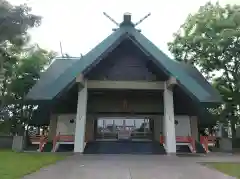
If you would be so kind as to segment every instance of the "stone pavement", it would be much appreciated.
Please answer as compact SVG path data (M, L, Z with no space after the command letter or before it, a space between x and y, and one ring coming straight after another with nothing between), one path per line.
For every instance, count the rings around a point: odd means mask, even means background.
M234 178L221 173L217 171L206 167L196 163L197 162L204 162L211 161L211 157L212 158L217 161L218 156L214 156L206 157L179 157L175 156L153 155L73 155L65 160L57 163L56 165L52 165L37 172L24 177L23 179L44 179L42 178L51 179L204 179L234 179ZM227 160L228 156L221 156L223 161L229 161L240 159L240 157L233 157Z

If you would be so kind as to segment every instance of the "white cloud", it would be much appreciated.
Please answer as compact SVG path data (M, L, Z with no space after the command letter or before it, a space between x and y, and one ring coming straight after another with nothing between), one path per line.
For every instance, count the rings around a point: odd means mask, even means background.
M38 28L31 30L32 41L38 43L41 47L60 52L60 40L62 43L63 51L73 56L80 56L80 53L84 54L94 47L111 33L111 29L116 26L102 14L105 11L118 22L121 22L123 13L126 12L131 12L134 23L137 21L150 11L152 15L139 26L143 34L159 47L163 51L168 54L167 44L172 38L172 34L177 31L180 26L184 21L189 13L196 11L200 6L205 4L208 0L200 0L196 1L190 0L170 0L166 1L152 0L143 0L139 1L133 0L100 0L90 0L86 1L76 0L25 0L10 0L11 3L18 4L26 2L32 7L34 13L43 16L42 25ZM227 2L230 3L235 1L233 0L222 0L223 3Z

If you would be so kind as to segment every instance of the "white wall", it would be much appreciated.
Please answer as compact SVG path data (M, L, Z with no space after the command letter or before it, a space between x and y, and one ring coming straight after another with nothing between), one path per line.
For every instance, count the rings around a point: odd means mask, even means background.
M75 122L76 114L62 114L64 115L59 115L57 121L57 128L56 133L57 135L60 131L60 134L65 135L74 135L75 133ZM190 122L190 117L188 116L175 116L175 120L179 121L178 122L178 125L175 125L175 130L176 136L187 136L191 135ZM163 116L156 116L155 118L154 116L155 123L154 121L155 127L155 140L159 140L160 132L163 128L162 124L163 126L162 119L163 121ZM74 123L70 123L71 118L72 119L74 119Z
M175 126L175 130L176 136L191 136L190 120L190 117L188 116L175 116L175 120L179 121L178 122L177 126L176 124Z
M61 114L63 115L59 115L57 121L57 127L56 134L67 135L74 135L75 133L75 129L76 123L75 118L76 120L76 114ZM71 118L72 119L74 119L74 123L70 123Z
M176 136L191 136L190 119L190 117L188 116L175 116L175 120L179 121L177 125L175 125L175 132ZM164 131L163 130L163 116L156 116L152 119L154 119L154 136L155 140L159 141L160 132Z

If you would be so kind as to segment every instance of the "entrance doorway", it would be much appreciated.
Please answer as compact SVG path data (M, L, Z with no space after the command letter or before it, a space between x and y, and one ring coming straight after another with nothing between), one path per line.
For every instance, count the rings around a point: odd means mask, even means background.
M153 120L149 118L133 117L101 117L94 121L95 123L94 130L95 128L95 141L88 142L85 148L84 154L165 154L165 150L162 144L154 140L154 125Z
M112 141L119 140L130 140L141 141L152 140L153 135L153 122L151 119L147 118L99 118L96 122L96 129L95 131L96 135L96 140Z

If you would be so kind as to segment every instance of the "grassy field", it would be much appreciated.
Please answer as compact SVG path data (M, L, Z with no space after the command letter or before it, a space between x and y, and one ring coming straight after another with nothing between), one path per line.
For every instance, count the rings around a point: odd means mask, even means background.
M18 153L10 151L4 150L0 150L0 179L18 179L30 173L34 172L38 170L44 166L54 163L59 160L63 159L64 157L57 154L49 153Z
M239 179L240 179L240 163L208 163L207 165L211 167L216 169L217 170L222 172L228 175L236 177Z

